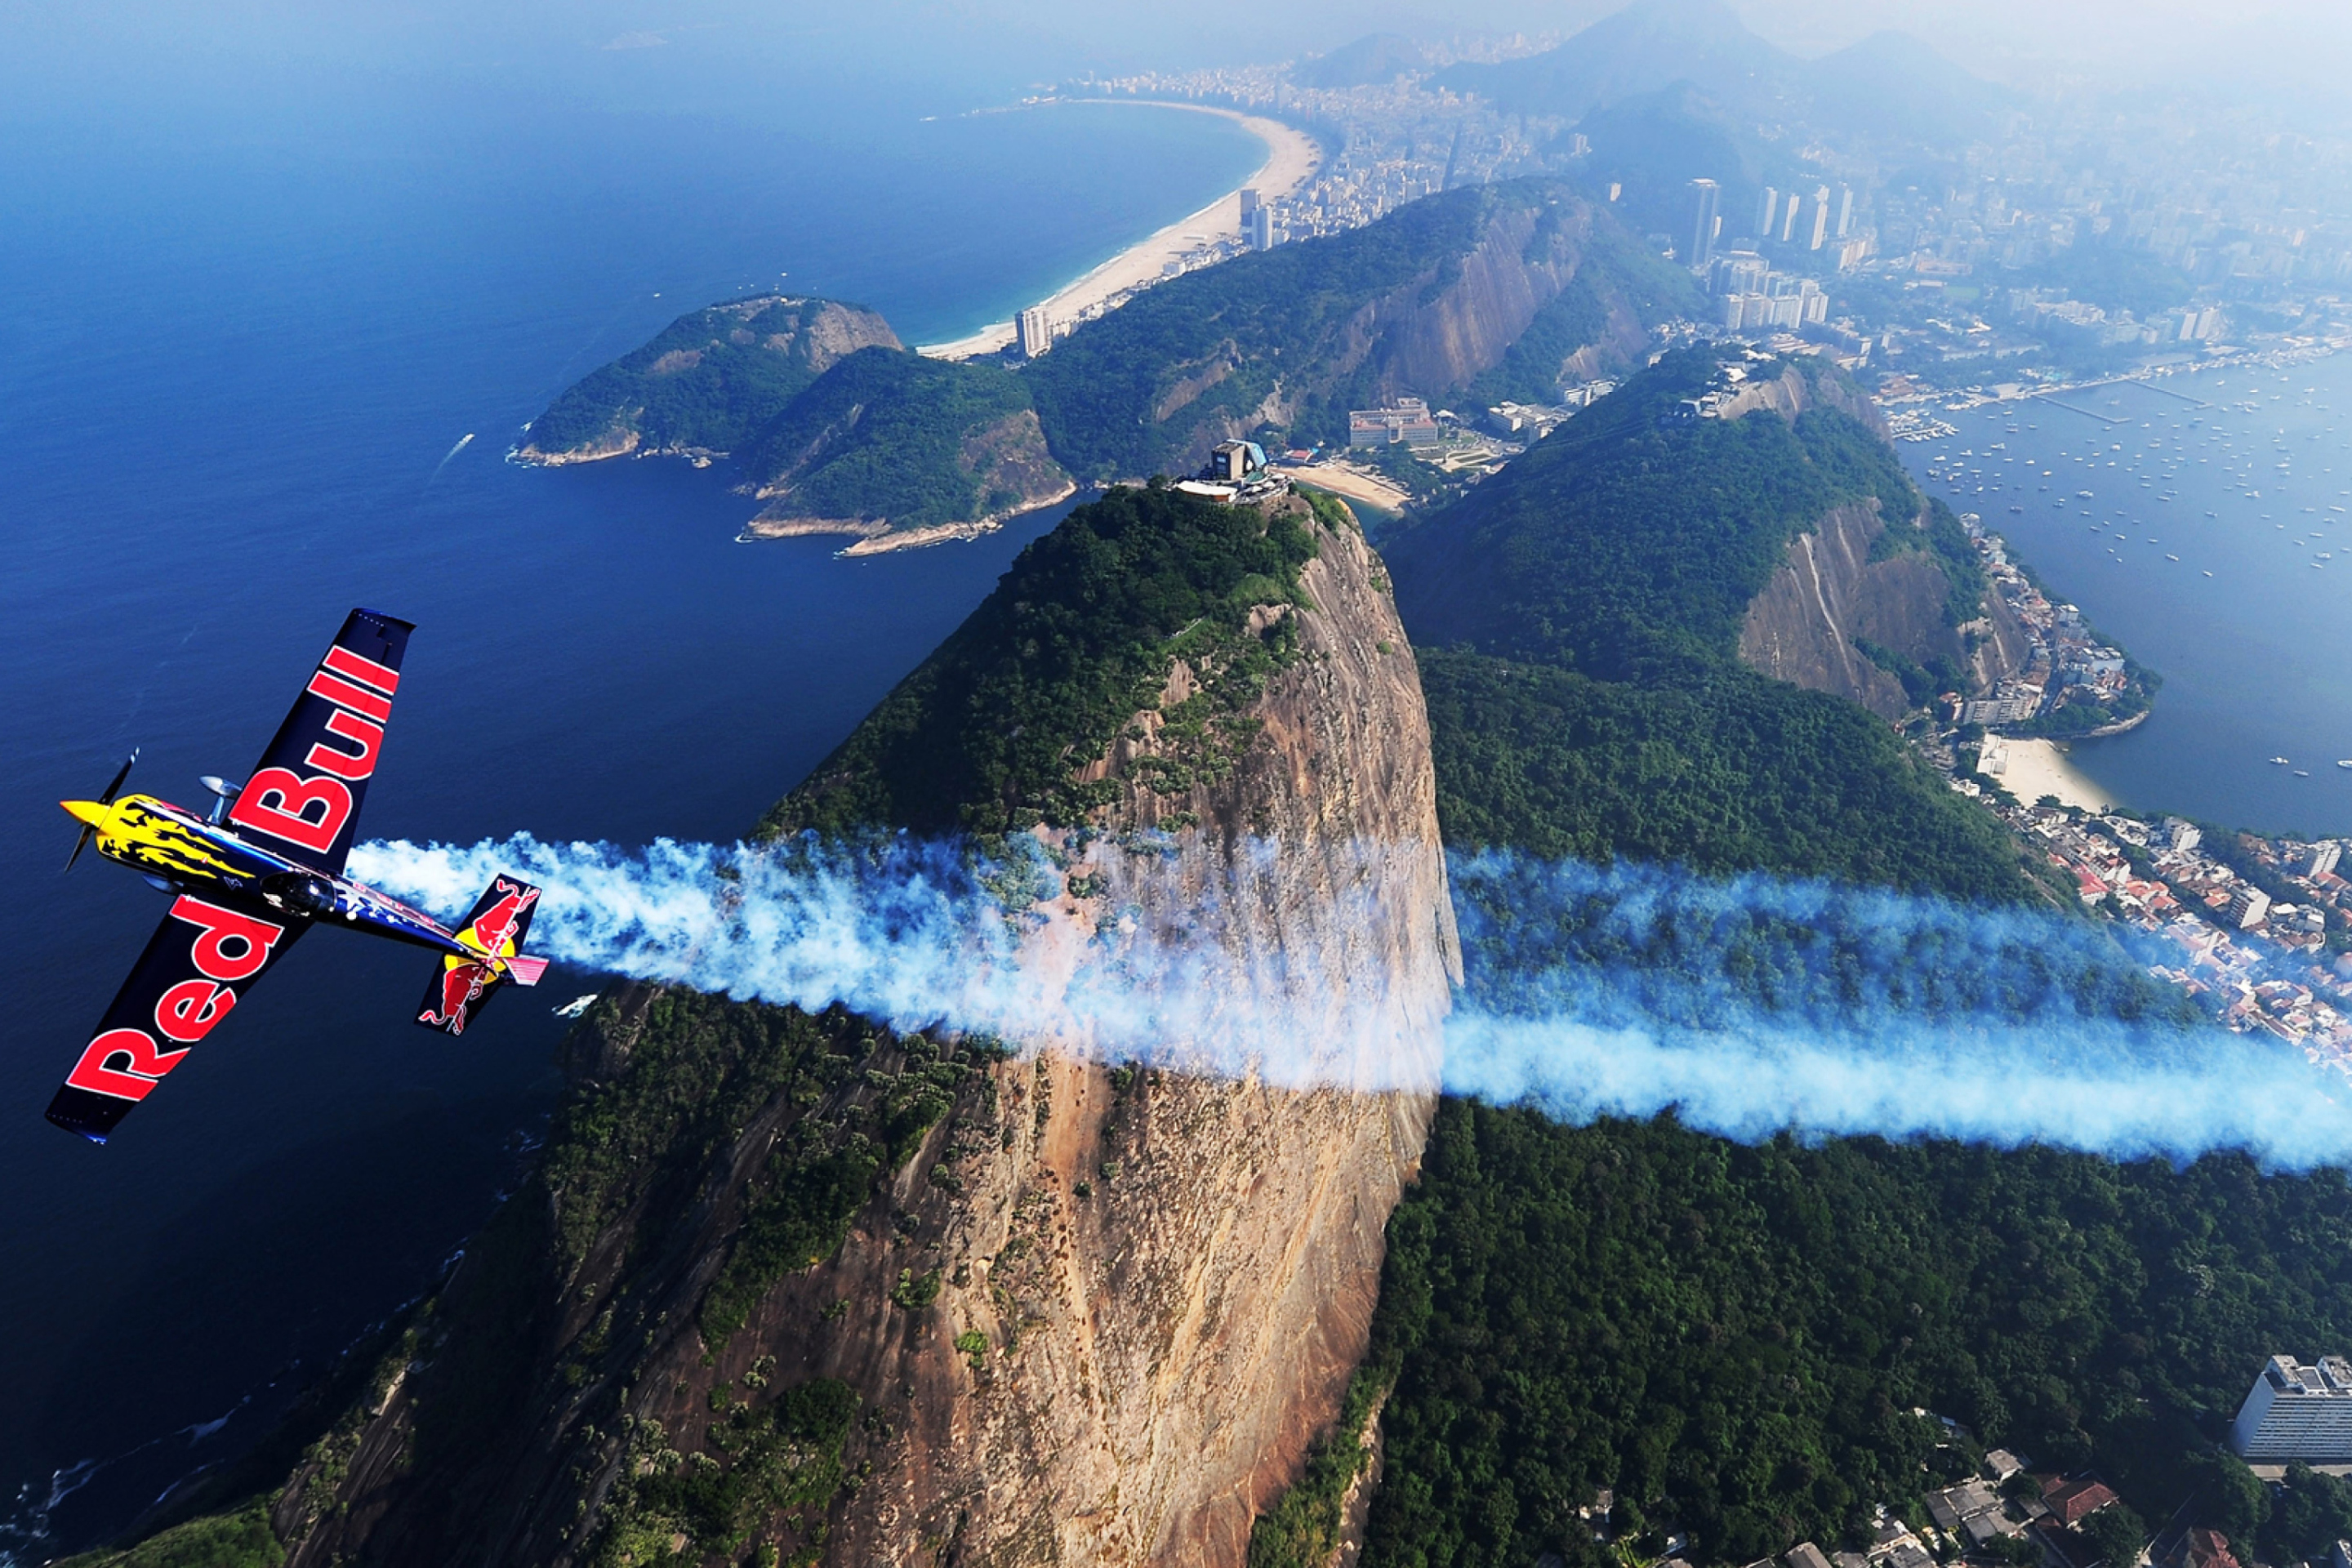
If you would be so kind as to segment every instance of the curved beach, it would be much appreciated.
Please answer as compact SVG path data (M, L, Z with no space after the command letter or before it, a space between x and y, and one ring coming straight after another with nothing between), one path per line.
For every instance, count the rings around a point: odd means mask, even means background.
M1247 179L1216 201L1169 225L1103 263L1039 303L1055 322L1067 322L1120 295L1160 279L1166 266L1207 242L1240 237L1240 191L1255 187L1269 201L1289 196L1310 183L1320 167L1323 151L1307 134L1282 122L1217 107L1159 100L1117 99L1062 100L1088 103L1121 103L1217 115L1235 121L1267 145L1267 160ZM1015 324L1010 321L992 323L964 338L919 347L920 353L940 359L962 359L1002 351L1014 341Z

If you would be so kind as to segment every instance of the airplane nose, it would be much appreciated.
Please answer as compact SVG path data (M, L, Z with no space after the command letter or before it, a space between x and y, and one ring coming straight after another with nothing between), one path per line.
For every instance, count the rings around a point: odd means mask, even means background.
M93 827L102 826L106 809L97 803L89 801L60 801L60 805L67 813L84 824Z

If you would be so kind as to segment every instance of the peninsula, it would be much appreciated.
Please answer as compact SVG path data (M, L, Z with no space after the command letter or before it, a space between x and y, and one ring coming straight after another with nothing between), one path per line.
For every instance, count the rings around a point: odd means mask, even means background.
M1221 241L1238 241L1242 237L1241 192L1255 188L1268 201L1294 195L1308 184L1323 163L1322 150L1308 134L1281 121L1212 106L1152 100L1087 99L1055 101L1130 104L1216 115L1234 121L1266 143L1267 159L1244 184L1205 206L1172 223L1104 262L1039 303L1048 319L1058 325L1095 318L1138 290L1158 281L1188 255ZM964 338L920 347L919 352L932 358L960 360L1002 352L1015 342L1015 322L996 321Z

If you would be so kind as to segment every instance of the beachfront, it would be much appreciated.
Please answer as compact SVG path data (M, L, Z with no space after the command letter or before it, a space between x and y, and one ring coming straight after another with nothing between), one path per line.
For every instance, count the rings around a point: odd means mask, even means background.
M1211 106L1120 99L1075 101L1127 103L1218 115L1234 121L1267 145L1267 160L1243 184L1210 205L1171 224L1105 262L1040 303L1055 323L1067 323L1110 306L1111 302L1160 279L1168 266L1213 243L1236 240L1241 237L1240 191L1255 187L1269 201L1287 196L1310 184L1322 163L1322 149L1306 133L1279 121ZM995 322L965 338L920 347L919 352L932 358L958 360L1003 351L1015 340L1014 322Z

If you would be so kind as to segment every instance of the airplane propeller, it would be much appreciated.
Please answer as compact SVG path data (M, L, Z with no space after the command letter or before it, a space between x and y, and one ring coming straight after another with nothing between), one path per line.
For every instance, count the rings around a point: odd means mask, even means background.
M98 799L98 804L103 805L112 804L139 754L139 750L135 748ZM95 834L94 825L85 824L63 869L68 872Z

